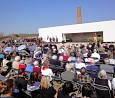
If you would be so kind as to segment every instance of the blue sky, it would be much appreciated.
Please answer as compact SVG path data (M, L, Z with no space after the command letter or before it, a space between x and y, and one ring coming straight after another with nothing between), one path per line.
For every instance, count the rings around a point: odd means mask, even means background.
M114 20L115 18L115 0L0 0L0 32L4 33L4 35L7 35L13 33L26 33L30 34L33 33L37 33L37 29L40 28L55 26L66 25L74 24L77 23L77 17L76 19L77 13L76 13L78 5L79 6L81 6L82 10L82 19L83 23L94 22L101 21Z

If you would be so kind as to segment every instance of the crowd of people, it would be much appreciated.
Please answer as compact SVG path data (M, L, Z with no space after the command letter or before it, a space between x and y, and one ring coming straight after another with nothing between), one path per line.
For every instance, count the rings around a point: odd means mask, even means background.
M40 38L39 42L35 41L36 42L26 43L22 43L26 45L20 49L18 47L22 45L15 45L15 44L11 42L7 43L8 47L12 48L14 50L12 51L5 51L5 47L1 47L0 52L0 94L1 98L23 98L21 97L30 98L114 98L115 82L114 73L115 75L115 47L113 44L109 43L88 43L87 45L81 44L74 44L66 46L63 43L58 49L56 44L52 43L41 42L43 41ZM54 81L55 81L60 84L56 89L55 87L56 83L55 85Z

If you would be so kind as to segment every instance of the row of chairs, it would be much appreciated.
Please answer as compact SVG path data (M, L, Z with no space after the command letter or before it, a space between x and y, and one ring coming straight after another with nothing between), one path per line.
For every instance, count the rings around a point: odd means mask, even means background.
M111 92L109 88L110 87L105 86L92 83L90 83L90 87L94 88L93 89L93 93L95 93L96 90L107 91L109 91L107 92L111 95L110 96L112 96ZM74 91L73 89L74 92L79 91L77 92L82 92L82 87L83 89L84 85L88 85L89 87L89 83L83 82L85 83L81 82L77 81L78 82L72 82L74 85ZM16 73L17 70L16 69L12 69L8 75L5 77L10 78L12 78L10 77L14 78L18 76L17 71ZM53 76L52 79L52 81L56 81L58 82L61 81L59 82L64 83L67 81L65 80L61 80L63 79L57 76ZM28 94L25 90L24 92ZM114 90L111 91L114 93ZM31 72L26 72L29 73ZM113 97L109 97L111 98ZM25 78L26 78L26 77L25 76ZM28 79L28 78L27 77L27 79ZM77 96L77 95L76 94L76 96Z
M73 85L74 83L74 88L73 92L75 96L76 94L77 97L75 98L79 98L78 97L77 95L80 95L78 94L83 93L87 94L89 89L91 92L91 96L93 96L89 98L96 98L97 94L96 96L96 91L102 91L102 92L106 91L109 95L110 97L108 98L113 98L114 94L114 90L109 90L111 89L107 86L105 86L93 83L91 83L76 81L78 82L72 82ZM65 83L66 81L67 80L63 80L59 77L55 77L57 76L53 77L53 81L62 81L60 82ZM84 92L84 88L88 89L87 90L87 91ZM85 95L88 97L90 96ZM80 94L82 95L84 95L84 94Z

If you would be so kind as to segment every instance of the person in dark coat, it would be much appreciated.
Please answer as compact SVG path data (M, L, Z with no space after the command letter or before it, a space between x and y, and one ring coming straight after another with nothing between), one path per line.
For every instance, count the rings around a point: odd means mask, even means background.
M70 81L66 81L68 82L64 83L63 87L62 85L62 90L59 91L57 97L58 98L71 98L73 97L69 95L72 91L73 93L73 85Z
M55 98L56 91L52 85L51 85L50 81L50 77L48 76L43 76L41 80L41 85L39 91L38 89L39 94L38 92L39 96L38 98Z
M101 87L100 89L96 89L97 97L98 98L112 98L111 95L110 91L111 89L111 82L107 79L107 75L105 71L103 70L101 70L98 75L98 78L95 79L95 84L102 85L103 86L107 86L105 87L109 89L107 90L101 90Z
M23 90L21 89L26 90L27 90L27 79L26 81L24 75L25 77L25 69L19 69L19 73L18 71L19 76L17 77L15 81L16 86L19 90Z
M51 59L49 59L49 63L52 65L59 65L59 63L56 55L53 55Z

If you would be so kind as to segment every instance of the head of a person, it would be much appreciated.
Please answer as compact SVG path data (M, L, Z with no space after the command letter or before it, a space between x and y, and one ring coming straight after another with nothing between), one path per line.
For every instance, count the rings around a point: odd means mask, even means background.
M97 50L95 48L94 51L95 52L97 53Z
M56 60L57 58L56 54L55 56L54 54L52 57L53 60Z
M18 74L23 76L25 73L25 69L24 68L20 68L18 71Z
M67 63L66 66L66 70L68 71L72 71L74 68L74 64L72 63Z
M13 90L13 84L14 86L13 81L14 83L13 79L7 79L7 80L0 82L0 94L9 94L10 93L11 94Z
M41 49L41 47L36 47L36 51L40 51Z
M68 81L65 83L64 84L62 87L62 91L63 95L67 95L73 91L73 84L69 81Z
M49 65L49 61L46 59L45 61L44 59L43 65L44 67Z
M48 89L50 86L50 77L48 76L42 76L41 83L41 88L43 88Z
M78 57L76 61L78 62L76 63L82 63L83 60L82 59Z
M20 56L16 56L15 59L15 61L19 62L20 60Z
M69 63L73 62L72 61L71 57L69 57L67 61Z
M85 67L82 67L80 70L80 72L82 75L86 74L87 71Z
M39 66L39 62L37 61L35 61L33 62L34 66Z
M89 58L91 57L91 53L89 52L87 55L88 59Z
M74 52L71 52L70 54L71 56L75 56Z
M109 58L105 58L104 61L105 64L110 64L110 59Z
M21 60L20 63L21 64L25 64L25 60Z
M96 61L92 58L91 60L90 58L90 63L91 65L95 65L96 63Z
M31 59L27 59L26 62L27 66L28 65L32 64L32 60Z
M6 60L11 60L11 56L10 55L6 55Z
M30 79L29 79L31 84L35 82L39 81L38 78L38 73L36 72L32 72L30 75Z
M85 49L85 53L89 53L89 50L87 49Z
M107 79L107 74L105 70L101 70L98 74L98 78L101 79Z
M67 56L68 55L67 51L64 51L64 56Z
M63 61L63 56L59 56L59 61Z
M77 55L78 58L83 58L83 54L79 52Z

